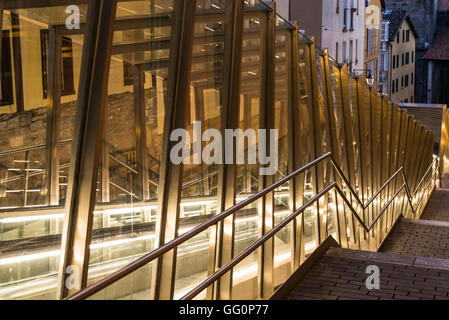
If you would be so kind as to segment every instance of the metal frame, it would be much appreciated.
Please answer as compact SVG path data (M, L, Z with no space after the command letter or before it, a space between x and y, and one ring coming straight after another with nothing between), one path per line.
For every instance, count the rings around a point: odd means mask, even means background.
M183 168L182 164L176 165L171 162L169 156L171 148L175 143L170 141L170 135L173 130L185 127L185 113L187 106L187 95L189 91L189 83L193 37L193 29L195 18L196 1L174 0L174 19L172 29L170 53L169 73L166 98L166 107L162 154L159 185L159 195L156 231L156 247L163 245L178 236L180 210L179 205L181 194L182 172ZM176 249L159 258L153 276L154 299L173 299L177 252Z
M225 36L224 71L223 102L221 122L221 131L224 135L225 129L236 129L238 126L238 119L240 100L240 72L243 42L244 1L240 0L226 1L226 17L228 22L225 27ZM235 160L232 164L224 164L219 167L218 180L217 211L221 212L235 205L235 185L236 171ZM234 226L235 218L233 214L218 225L217 244L217 267L220 267L233 258L234 252L234 242L233 242L235 231ZM220 299L231 299L232 285L232 269L228 274L221 279L217 284L216 296ZM235 147L233 151L234 161L236 158L236 150ZM212 234L217 230L213 228ZM224 155L224 145L222 151Z
M261 21L261 40L262 45L261 56L261 83L259 121L259 129L266 129L267 133L274 128L275 112L274 114L275 102L275 58L276 36L276 3L271 3L271 9ZM274 238L264 243L259 253L260 268L258 268L259 276L259 295L264 299L268 299L274 289ZM259 231L259 237L270 231L274 226L274 192L266 195L258 201L258 217L261 222L261 227ZM258 185L259 191L274 183L274 176L259 176L259 181ZM266 139L266 151L270 150L270 140Z
M65 287L67 266L73 266L80 271L81 289L87 286L88 268L90 251L89 247L92 233L93 211L95 198L104 122L104 111L107 95L108 81L112 42L112 32L117 4L117 0L101 0L89 2L87 34L84 44L83 59L81 70L80 83L78 98L78 106L75 124L74 140L72 148L72 154L69 183L66 202L66 212L62 240L62 252L59 274L58 289L58 297L63 298L75 292Z

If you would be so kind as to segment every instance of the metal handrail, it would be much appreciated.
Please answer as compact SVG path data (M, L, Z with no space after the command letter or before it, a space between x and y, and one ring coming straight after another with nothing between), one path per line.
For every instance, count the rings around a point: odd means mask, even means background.
M332 153L330 152L305 165L273 184L215 216L207 221L156 249L87 288L67 298L69 300L79 300L87 298L99 291L159 257L212 226L223 220L227 217L252 203L301 174L314 167L319 163L330 158L333 165L337 170L349 188L351 192L365 210L365 206L361 201L348 182L343 173L336 163L332 158ZM187 299L195 296L235 265L256 249L269 238L303 212L312 204L335 187L338 193L343 196L356 218L366 230L366 226L355 210L347 199L343 192L334 181L300 208L270 231L245 250L238 256L233 259L196 288L181 299ZM375 195L377 197L380 193L404 168L401 168L389 179ZM404 187L408 185L404 175L404 184L395 195L394 199ZM373 198L368 202L367 207L375 199ZM412 204L409 193L407 192L409 199L409 203ZM391 199L387 206L392 203ZM386 211L382 209L381 214ZM198 292L199 288L204 288Z
M245 250L222 267L200 284L180 299L181 300L188 300L192 299L229 271L257 249L295 219L323 196L335 188L358 221L367 233L371 231L375 224L396 198L403 190L407 188L407 183L404 173L403 175L405 182L401 187L382 209L368 227L361 219L344 193L335 181L334 181L300 208L293 213L272 229L265 234ZM400 172L404 172L402 167L387 181L392 181ZM409 193L407 191L407 196L409 199L409 204L415 214L416 210L413 206ZM432 182L432 179L427 186Z

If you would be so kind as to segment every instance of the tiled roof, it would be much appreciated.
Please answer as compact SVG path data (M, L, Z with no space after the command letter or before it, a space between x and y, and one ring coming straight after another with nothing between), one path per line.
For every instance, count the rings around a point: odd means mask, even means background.
M430 47L424 56L423 59L432 60L449 60L449 30L444 30L446 31L438 31L436 36L436 40L435 41L431 48Z
M438 3L438 10L442 11L446 11L449 10L449 0L439 0Z
M416 38L419 38L416 30L407 11L400 9L396 9L394 10L385 10L383 13L383 19L390 22L389 27L389 40L394 41L402 25L405 20L409 23L410 27Z

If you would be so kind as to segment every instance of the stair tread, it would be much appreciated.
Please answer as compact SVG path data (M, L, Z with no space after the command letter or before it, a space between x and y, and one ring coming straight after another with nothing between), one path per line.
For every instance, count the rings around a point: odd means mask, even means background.
M330 248L311 268L287 298L292 300L315 299L341 299L376 300L383 299L402 300L407 299L411 300L420 299L444 299L449 300L449 260L376 252L371 252L337 248ZM380 289L367 289L365 282L370 275L367 271L367 267L372 265L378 267L380 271L379 277L380 283Z

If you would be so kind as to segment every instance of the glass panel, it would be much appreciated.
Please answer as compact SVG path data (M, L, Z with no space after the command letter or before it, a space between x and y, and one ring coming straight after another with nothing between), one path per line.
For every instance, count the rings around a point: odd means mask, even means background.
M211 3L210 1L200 1L197 6L194 30L193 59L191 70L190 95L190 104L187 113L186 129L191 137L189 155L189 161L183 165L181 210L180 230L192 227L209 219L216 214L218 167L223 162L216 150L209 149L219 145L222 138L220 130L221 118L221 104L223 100L223 54L225 49L224 34L226 24L224 12L225 8L225 1ZM208 267L213 271L213 266L209 267L209 251L209 233L205 232L181 246L178 252L178 259L176 269L175 297L181 297L186 289L204 280L207 275ZM216 15L206 15L208 11L220 12ZM192 203L192 199L196 199L199 203ZM191 245L192 242L199 245Z
M286 23L283 19L277 16L275 63L276 74L275 81L275 128L278 132L278 168L273 180L274 182L280 180L290 173L288 170L289 152L288 129L288 116L289 94L288 59L292 59L290 50L291 46L291 36L290 25ZM278 232L274 237L275 267L275 286L279 284L287 278L291 273L291 234L293 225L289 228L284 228L282 232ZM275 190L274 195L274 225L276 226L290 214L292 210L289 206L290 196L289 192L291 184L287 183Z
M155 231L163 131L164 123L170 38L172 20L168 19L173 9L173 1L160 0L156 1L119 1L116 16L116 24L123 20L127 21L125 30L115 31L114 36L109 78L108 99L105 111L105 124L100 171L98 182L92 239L89 263L88 283L92 283L133 261L156 248L155 239ZM122 279L117 285L105 290L105 297L111 297L127 299L152 299L152 271L151 264L128 277L128 284ZM146 27L138 22L144 12L153 22ZM125 286L120 293L121 286Z
M71 144L73 136L84 36L82 31L75 30L64 36L54 30L63 30L66 25L66 5L36 8L22 8L0 11L1 26L0 35L1 48L0 63L1 72L0 87L0 267L0 299L56 299L57 280L65 199L71 160ZM77 5L80 10L80 23L84 25L89 7L74 0L72 5ZM50 86L53 80L58 81L59 92L51 90ZM58 73L53 71L56 62L61 65Z

